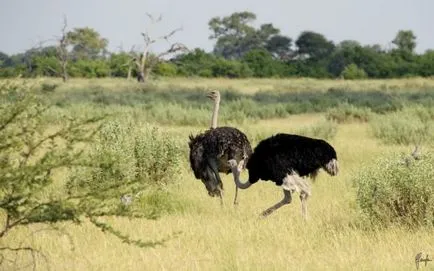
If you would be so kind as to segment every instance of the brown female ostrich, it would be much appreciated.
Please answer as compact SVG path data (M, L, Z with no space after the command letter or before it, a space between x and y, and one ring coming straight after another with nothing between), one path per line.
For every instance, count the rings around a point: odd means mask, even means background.
M190 166L194 173L196 179L201 179L211 197L219 196L222 204L223 184L220 177L219 172L229 174L231 171L228 161L233 160L240 172L244 168L252 151L250 143L246 135L236 128L230 127L217 127L217 122L220 99L220 95L219 91L212 91L206 95L214 101L214 107L211 124L211 128L202 133L195 136L189 135L190 161ZM235 185L235 191L234 204L237 204L238 187Z
M263 212L262 215L267 216L279 208L287 204L291 203L293 192L299 192L302 208L302 215L305 219L307 215L307 199L310 195L310 187L307 181L303 177L310 177L315 178L321 168L325 170L329 175L334 176L338 174L338 164L336 151L330 144L323 140L297 135L280 133L263 140L255 147L254 152L250 156L246 166L249 174L248 182L240 183L239 176L240 171L237 166L237 162L233 160L228 160L234 176L234 180L237 186L241 189L246 189L261 179L265 181L271 180L278 186L282 187L284 195L283 199Z

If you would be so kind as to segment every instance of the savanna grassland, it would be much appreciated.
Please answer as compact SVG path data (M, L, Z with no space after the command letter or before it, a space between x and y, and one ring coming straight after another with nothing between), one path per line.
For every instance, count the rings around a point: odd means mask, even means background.
M100 220L108 223L123 235L142 240L146 245L127 244L113 234L104 232L84 218L80 225L69 221L55 223L56 231L41 223L33 223L15 228L0 238L0 247L34 247L45 256L36 256L36 270L411 270L415 268L414 257L419 251L434 255L434 198L434 171L431 167L434 136L434 79L364 80L359 81L299 79L207 79L159 78L146 86L124 80L106 79L72 79L66 84L50 79L33 79L44 97L55 105L43 114L51 129L64 125L61 116L71 117L109 114L103 122L98 147L90 145L84 147L98 150L93 159L103 159L108 155L114 158L107 171L116 169L120 175L101 175L95 180L103 183L105 176L116 181L126 181L134 175L133 168L142 169L143 183L152 181L142 194L137 194L129 208L140 214L150 214L146 217L101 216ZM188 136L205 130L210 124L212 103L205 95L208 89L219 89L222 96L218 126L233 125L246 133L253 147L261 140L277 132L296 133L328 140L336 149L340 166L339 176L331 177L321 172L312 186L312 195L308 201L309 221L302 221L300 203L297 195L291 204L283 207L266 219L259 218L259 213L282 198L281 189L270 182L259 182L248 189L239 191L239 206L232 205L235 188L231 175L222 175L225 191L223 207L216 198L209 197L203 184L194 178L188 163ZM11 253L3 255L1 268L5 270L32 270L32 256L25 252L16 255ZM387 211L397 191L413 191L408 178L419 189L406 198L398 197L408 208L401 212ZM69 174L65 170L54 173L55 187L50 192L61 196L62 186ZM406 167L400 163L413 149L416 144L421 146L421 159ZM372 180L386 183L383 193L369 197ZM421 270L434 270L434 262L429 262L426 268L422 263ZM113 205L121 205L118 195L113 195Z

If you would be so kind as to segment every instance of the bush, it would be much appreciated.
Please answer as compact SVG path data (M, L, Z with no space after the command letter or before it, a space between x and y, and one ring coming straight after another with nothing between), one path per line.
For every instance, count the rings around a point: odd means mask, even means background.
M78 61L70 63L68 67L70 68L68 72L71 77L99 78L109 76L111 71L108 62L101 60L78 60Z
M370 122L373 135L378 138L383 142L387 144L402 144L406 145L423 143L434 139L434 110L429 108L421 107L411 107L392 113L385 115L378 115Z
M345 103L335 107L331 108L327 110L326 115L326 119L329 120L335 121L338 123L349 123L357 121L360 122L368 122L372 115L373 114L371 109L366 107L363 108L355 106L351 104Z
M360 68L355 64L351 64L347 66L346 66L342 72L341 75L344 79L348 79L352 80L357 79L362 79L367 78L367 75L365 71L361 68Z
M213 77L218 77L239 78L248 77L252 75L252 72L246 64L237 61L222 59L224 58L220 58L216 59L211 68Z
M171 63L165 62L160 62L162 63L158 63L153 70L153 73L160 76L172 77L177 75L177 69L176 65Z
M53 83L49 83L45 82L41 84L41 90L44 92L54 92L55 90L58 86L58 84Z
M419 160L415 160L411 158L410 163L406 163L395 154L381 159L368 167L364 167L357 176L353 180L357 190L357 202L362 211L368 219L377 224L384 225L392 224L411 225L434 225L434 169L432 165L434 162L434 155L429 155L425 156Z
M273 56L268 51L261 49L253 49L245 54L242 59L242 62L246 63L252 72L253 77L278 77L282 76L285 70L285 67L282 62L273 59Z
M89 157L92 161L96 161L100 166L95 170L85 171L80 178L86 183L91 183L99 186L112 185L116 183L140 183L140 187L126 187L125 194L131 189L138 189L139 190L153 186L160 188L172 182L177 180L176 176L179 172L181 164L181 148L169 135L158 130L158 128L149 125L137 126L130 122L109 121L102 126L97 142L94 146Z

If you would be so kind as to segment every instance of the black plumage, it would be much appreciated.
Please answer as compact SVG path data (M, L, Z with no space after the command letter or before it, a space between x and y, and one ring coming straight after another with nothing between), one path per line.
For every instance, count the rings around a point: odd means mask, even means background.
M263 140L257 145L249 159L246 167L249 174L248 182L242 184L239 179L239 171L236 166L235 162L229 161L232 169L237 186L242 189L246 189L259 180L272 181L277 185L283 187L284 199L263 212L264 217L282 206L291 202L292 197L291 193L296 191L300 192L300 198L302 202L302 214L306 218L306 201L310 193L310 185L305 181L304 177L316 177L318 171L322 168L329 174L333 176L337 175L338 169L337 155L335 150L330 144L323 140L297 135L280 133Z
M270 180L276 183L276 185L282 185L282 181L289 172L293 170L301 177L316 175L317 171L322 168L333 159L337 159L336 152L332 146L322 139L315 139L303 136L290 134L284 134L280 133L261 141L256 147L247 164L247 168L249 172L249 182L253 184L259 180Z
M189 156L191 169L192 169L196 178L202 180L206 187L210 196L220 196L223 189L223 184L218 173L220 172L228 174L231 173L231 168L229 167L228 160L234 159L238 165L244 160L242 168L244 168L252 151L249 141L245 134L236 128L230 127L219 127L215 128L211 128L202 133L195 136L190 135L189 140L190 155Z

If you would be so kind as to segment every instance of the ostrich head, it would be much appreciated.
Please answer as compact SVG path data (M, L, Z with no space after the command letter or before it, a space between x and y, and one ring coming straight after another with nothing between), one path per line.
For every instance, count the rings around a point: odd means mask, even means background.
M332 176L336 176L338 174L339 170L339 166L338 162L336 158L333 158L327 163L323 166L323 168L328 174Z
M215 102L218 103L220 102L220 92L217 90L213 90L209 92L206 96Z
M208 195L212 197L222 197L223 187L222 188L222 183L219 183L219 182L215 176L211 169L207 169L209 172L206 173L206 177L201 179L202 182L205 186L208 192Z
M212 197L217 196L222 197L223 185L216 176L212 169L210 167L205 157L204 158L206 151L202 142L205 134L200 134L194 137L191 135L189 136L190 142L189 141L190 157L190 165L194 173L196 178L201 180L208 192L208 195Z

